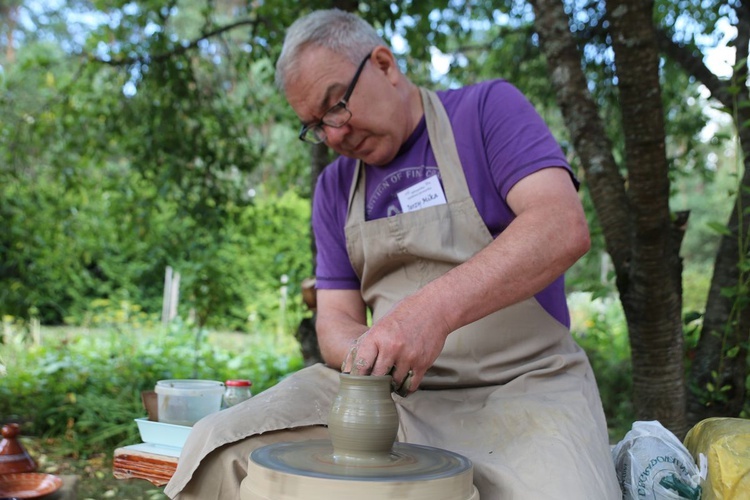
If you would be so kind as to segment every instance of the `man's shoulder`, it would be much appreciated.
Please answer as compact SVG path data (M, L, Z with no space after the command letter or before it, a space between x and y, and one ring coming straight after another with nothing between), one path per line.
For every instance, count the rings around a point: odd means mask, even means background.
M330 192L343 192L348 193L356 167L357 160L343 156L339 156L325 167L317 179L318 187Z
M358 160L343 155L339 155L325 167L324 172L330 175L340 175L344 173L348 173L351 174L356 166Z
M489 98L499 98L516 95L520 93L516 87L505 79L493 79L457 88L453 88L442 90L438 90L437 93L444 105L450 106L467 103L473 101L480 103L484 102Z
M478 122L484 125L491 124L503 124L508 125L519 116L525 116L533 109L525 96L518 88L508 81L503 79L496 79L482 82L455 89L451 89L437 92L453 124L464 124Z

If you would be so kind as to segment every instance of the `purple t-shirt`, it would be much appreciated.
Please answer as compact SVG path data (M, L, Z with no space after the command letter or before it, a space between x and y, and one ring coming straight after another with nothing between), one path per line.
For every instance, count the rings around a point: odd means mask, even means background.
M505 201L508 192L520 179L543 168L554 167L570 168L559 145L544 122L527 99L511 84L503 80L494 80L454 90L437 92L450 119L457 148L471 195L478 210L493 238L503 231L515 216ZM358 160L341 156L325 168L318 180L313 203L312 223L317 247L316 287L322 289L360 289L360 282L348 258L344 228L346 221L348 197ZM403 212L397 194L430 176L440 175L429 140L424 116L415 130L391 162L383 166L366 165L365 219L370 220L395 215ZM564 325L569 326L569 315L564 292L564 276L560 277L536 296L543 308Z

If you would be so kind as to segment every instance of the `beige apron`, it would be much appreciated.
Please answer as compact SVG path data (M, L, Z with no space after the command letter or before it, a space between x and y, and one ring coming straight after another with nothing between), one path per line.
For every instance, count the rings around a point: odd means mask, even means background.
M400 417L399 440L449 449L469 457L475 465L475 483L483 500L506 499L580 499L603 500L621 498L609 449L606 425L593 375L583 351L573 341L567 328L551 317L533 298L495 313L450 334L442 352L416 392L404 399L394 394ZM471 198L456 149L450 123L436 94L421 90L428 132L443 183L447 204L376 220L364 221L364 169L361 164L352 184L346 230L349 257L361 280L364 299L372 309L374 321L383 316L393 304L472 256L493 241ZM190 481L182 498L238 498L239 482L245 473L248 454L253 449L272 441L320 438L330 405L337 389L337 371L318 365L296 372L281 383L242 404L201 420L194 428L180 458L178 469L165 491L173 497ZM279 433L257 434L302 427L302 433Z
M446 448L471 458L475 465L475 482L483 499L519 498L604 499L621 497L610 455L605 421L594 377L585 354L573 340L568 329L550 316L533 298L494 313L451 333L440 356L428 371L418 391L407 398L396 397L401 423L399 440ZM422 88L427 128L448 204L372 221L364 221L365 171L361 164L352 187L346 231L348 254L362 282L363 298L372 309L374 321L386 314L393 304L465 261L493 241L471 197L459 159L450 123L438 96Z

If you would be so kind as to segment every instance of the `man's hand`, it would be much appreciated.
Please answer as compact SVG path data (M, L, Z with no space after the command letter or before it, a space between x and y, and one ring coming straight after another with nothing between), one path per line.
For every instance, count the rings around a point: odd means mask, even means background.
M358 375L392 375L394 388L402 395L415 391L419 386L426 372L433 364L441 352L450 330L439 313L419 305L424 299L418 293L395 304L391 310L353 343L342 365L342 371Z

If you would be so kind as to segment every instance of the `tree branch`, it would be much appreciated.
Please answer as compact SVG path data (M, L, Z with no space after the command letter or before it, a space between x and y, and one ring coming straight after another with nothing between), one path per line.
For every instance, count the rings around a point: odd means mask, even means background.
M239 27L248 25L253 26L258 24L262 21L259 19L244 19L215 29L209 32L203 34L199 37L194 39L187 44L181 45L176 47L172 50L158 54L126 57L108 60L96 57L91 57L91 59L97 62L112 66L122 66L131 65L137 63L151 63L164 61L174 56L183 54L197 47L200 42L212 38L221 34Z
M704 85L718 101L728 109L734 109L734 98L728 87L727 81L721 80L709 70L707 66L703 63L702 56L697 48L690 48L678 44L674 42L668 32L659 27L656 27L656 36L658 45L661 52L667 55L675 61L689 74L694 77Z
M626 188L618 166L612 154L612 145L606 133L606 128L588 88L587 81L581 65L581 54L569 26L569 19L560 0L530 0L536 14L534 24L540 39L540 47L547 61L550 77L564 121L585 171L585 179L604 233L607 248L618 274L618 289L626 289L627 271L631 257L630 248L631 226Z
M464 53L490 51L495 50L495 45L497 42L505 39L507 35L515 35L521 32L525 32L530 37L535 31L535 30L533 25L529 25L523 28L515 28L500 27L498 34L490 40L484 43L474 44L459 46L450 52L454 55Z
M737 8L737 35L734 43L736 50L736 54L733 80L736 82L746 82L748 77L748 56L750 37L750 7L741 2Z

